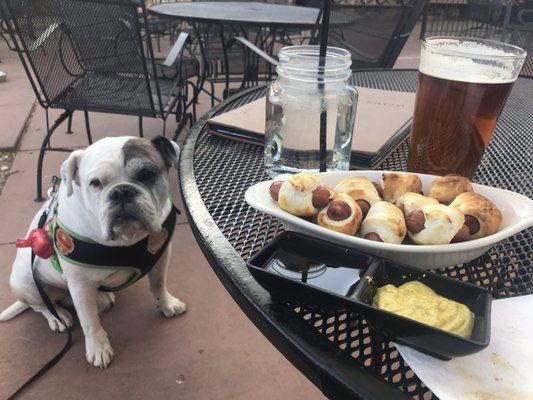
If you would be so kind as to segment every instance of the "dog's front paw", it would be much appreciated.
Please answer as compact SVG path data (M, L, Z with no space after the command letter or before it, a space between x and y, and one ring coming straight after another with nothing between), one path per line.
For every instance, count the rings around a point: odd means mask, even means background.
M113 307L115 303L115 296L112 292L107 292L99 291L96 299L97 303L98 314L101 314L106 311Z
M55 332L65 332L67 327L69 328L74 325L74 320L71 314L65 309L56 304L55 309L58 314L61 318L65 324L65 325L60 321L53 316L48 310L41 311L44 317L47 319L50 329Z
M95 334L91 337L86 337L86 358L89 363L95 367L99 368L104 369L109 365L115 356L114 351L111 346L105 331L101 330L101 331Z
M186 305L178 299L169 294L162 298L158 299L157 304L158 309L167 317L172 317L184 313L186 310Z

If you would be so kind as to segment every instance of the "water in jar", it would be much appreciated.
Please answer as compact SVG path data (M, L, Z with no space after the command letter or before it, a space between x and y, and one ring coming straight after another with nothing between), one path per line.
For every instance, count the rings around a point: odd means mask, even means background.
M272 82L269 88L266 110L265 166L269 175L273 177L279 174L301 172L318 172L320 165L320 114L325 111L327 115L327 134L326 165L328 171L349 170L353 131L353 126L355 115L357 99L357 92L349 83L349 79L326 82L320 87L316 82L308 82L279 77L276 81Z

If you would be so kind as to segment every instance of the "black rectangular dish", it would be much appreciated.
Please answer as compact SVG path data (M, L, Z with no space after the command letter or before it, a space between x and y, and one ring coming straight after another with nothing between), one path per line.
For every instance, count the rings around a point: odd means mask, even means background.
M257 281L275 297L302 301L322 307L346 308L363 316L372 328L372 333L401 344L405 344L437 358L444 359L472 354L481 350L488 345L490 338L490 320L491 296L484 288L411 267L397 264L381 259L332 243L294 232L283 232L248 261L249 270ZM412 280L417 280L425 284L440 295L464 304L475 314L473 331L470 338L465 338L393 313L379 309L373 305L373 299L378 287L390 284L397 286Z

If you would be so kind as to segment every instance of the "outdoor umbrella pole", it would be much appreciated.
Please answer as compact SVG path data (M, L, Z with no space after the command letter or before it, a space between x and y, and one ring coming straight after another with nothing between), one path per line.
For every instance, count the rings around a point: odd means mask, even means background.
M330 4L331 0L324 0L323 6L321 30L320 33L319 67L318 74L319 74L318 81L322 82L324 72L328 38L330 13ZM320 125L320 143L319 147L320 167L320 172L325 172L327 168L327 111L324 106L323 98L324 94L324 83L320 83L319 82L318 88L321 96Z

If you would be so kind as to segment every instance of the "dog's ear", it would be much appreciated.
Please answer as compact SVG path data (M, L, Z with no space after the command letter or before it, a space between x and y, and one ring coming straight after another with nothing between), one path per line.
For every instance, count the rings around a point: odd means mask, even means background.
M178 162L180 153L180 149L177 143L166 138L162 136L158 136L152 140L152 143L161 155L168 169L173 166L178 170Z
M67 196L72 195L73 191L73 181L79 186L80 184L79 179L78 168L81 157L84 151L82 150L74 150L70 155L68 159L64 161L61 167L61 174L62 180L66 186L67 190Z

